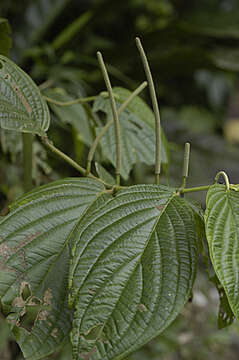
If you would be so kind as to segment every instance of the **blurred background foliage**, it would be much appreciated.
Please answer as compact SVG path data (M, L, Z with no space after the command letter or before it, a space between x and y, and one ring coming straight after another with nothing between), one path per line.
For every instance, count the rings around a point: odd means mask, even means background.
M74 98L94 96L105 90L103 81L96 57L96 51L100 50L104 55L113 85L134 90L145 78L134 40L136 35L141 38L149 60L154 78L160 106L162 125L168 141L170 160L161 177L161 183L180 186L184 143L188 140L192 146L188 186L211 184L217 171L224 170L229 174L232 183L239 183L238 152L239 130L239 2L235 0L130 0L126 1L94 0L25 0L19 1L9 0L0 2L0 53L8 56L29 73L45 94L62 101L67 101ZM238 338L239 326L235 323L229 328L217 331L217 316L218 298L216 289L209 283L203 265L199 262L199 272L192 302L188 303L179 318L158 338L133 355L129 356L127 360L150 359L154 360L221 359L233 360L238 358L239 344ZM103 111L96 112L90 103L61 108L51 104L52 119L49 135L56 145L77 161L85 165L88 150L92 140L92 134L88 127L90 123L100 124ZM22 147L20 134L0 129L0 209L23 193L22 178ZM34 184L39 185L61 177L78 175L76 171L46 151L36 137L34 143ZM21 359L18 348L9 335L7 328L1 319L0 338L0 356L2 360ZM148 164L136 163L125 183L153 182L153 168L150 160ZM68 346L63 351L48 358L63 360L70 359ZM198 193L191 196L205 206L205 194ZM107 176L113 175L111 162L106 161ZM150 105L148 91L144 91L141 96ZM105 155L97 152L96 160Z

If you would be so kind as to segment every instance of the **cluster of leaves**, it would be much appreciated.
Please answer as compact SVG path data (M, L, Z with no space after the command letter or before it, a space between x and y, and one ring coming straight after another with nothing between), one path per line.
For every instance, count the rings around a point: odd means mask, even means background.
M2 311L11 325L11 329L26 359L40 359L55 351L71 337L73 359L107 359L122 358L160 333L176 318L190 296L196 273L198 245L205 225L199 208L181 196L182 192L162 185L137 185L123 188L117 191L107 190L101 179L70 178L51 183L31 191L10 206L10 213L1 220L0 254L1 258L0 291ZM233 314L238 317L237 282L235 272L237 268L238 196L238 186L213 184L208 191L205 220L207 237L212 261L217 275L227 295ZM1 127L22 132L31 132L45 138L50 120L46 102L31 78L8 59L1 55L1 94L0 111ZM130 130L139 144L153 129L149 108L137 97L120 121L126 126L131 142L121 148L132 146L133 139L130 135ZM108 102L101 96L96 98L93 109L96 113L99 109L110 117L111 113ZM225 297L222 296L221 320L230 323L232 318L225 311ZM115 88L115 93L122 103L130 93L123 89ZM145 149L137 144L140 154L138 160L143 161ZM121 173L126 178L136 158L129 165L129 170ZM85 129L91 135L92 127ZM127 150L123 162L128 160ZM112 153L113 144L107 150ZM114 155L110 160L115 165ZM86 142L93 140L86 136ZM108 143L104 138L103 147Z

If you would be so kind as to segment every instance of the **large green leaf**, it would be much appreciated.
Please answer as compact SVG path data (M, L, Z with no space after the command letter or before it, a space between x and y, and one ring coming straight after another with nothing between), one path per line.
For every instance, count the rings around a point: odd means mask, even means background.
M104 187L97 181L93 180L72 178L55 182L37 189L25 195L11 206L10 214L2 219L0 223L0 295L3 312L12 323L13 331L26 359L36 360L44 357L56 350L69 336L72 325L72 311L68 309L67 303L68 299L68 277L71 241L71 232L88 206L92 204L100 194L104 191Z
M1 18L0 19L0 54L3 55L8 56L10 48L11 48L12 42L10 35L11 31L10 26L7 19Z
M14 63L4 56L0 56L0 127L10 130L14 130L24 132L35 133L43 136L49 127L50 119L49 111L45 101L42 97L38 88L31 78Z
M129 353L138 348L164 330L175 318L189 297L195 276L197 257L195 215L190 205L173 190L163 186L151 185L137 185L118 192L115 197L104 203L100 200L85 213L72 235L75 242L73 249L73 259L70 270L70 289L71 293L69 304L75 307L72 335L73 353L74 359L110 360L123 358Z
M136 162L143 162L149 165L154 165L155 161L155 125L154 114L145 102L139 97L135 97L129 104L127 108L119 117L120 122L121 138L122 165L121 170L121 175L124 179L128 178L131 169ZM116 157L115 134L114 128L112 125L102 138L100 143L101 145L103 156L116 166ZM109 99L99 95L94 104L94 111L104 111L107 115L108 122L112 117L112 111L110 105ZM118 105L122 104L132 93L128 90L120 87L116 87L112 89L116 97ZM162 163L168 163L168 159L167 142L164 134L162 130L162 145L161 149ZM98 134L102 128L98 128L97 130Z
M217 184L210 187L207 196L207 206L205 215L206 229L206 234L209 246L211 260L218 278L225 290L228 298L229 303L235 316L239 321L239 257L238 253L239 245L239 193L237 187L231 187L228 191L224 185Z

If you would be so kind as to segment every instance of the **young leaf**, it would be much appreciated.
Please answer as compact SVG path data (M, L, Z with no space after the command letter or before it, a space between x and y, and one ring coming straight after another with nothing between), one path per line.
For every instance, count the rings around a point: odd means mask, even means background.
M13 62L7 58L0 55L0 127L10 130L14 130L22 132L37 133L35 134L43 135L48 130L50 119L49 111L45 101L42 97L38 88L31 78Z
M149 165L153 165L155 160L155 124L154 115L152 111L144 101L139 97L135 97L129 104L126 110L121 113L119 117L120 121L121 137L121 147L122 157L121 176L126 180L128 177L131 169L136 162L143 162ZM102 138L100 142L102 150L103 156L111 162L115 166L116 157L115 150L115 136L113 126L111 126ZM112 113L108 99L101 96L99 96L94 103L93 111L104 111L107 115L107 122L112 118ZM122 104L131 94L129 90L122 88L116 87L112 89L118 104ZM168 163L168 159L167 142L164 134L162 130L162 145L161 150L162 154L162 163ZM102 128L97 128L95 132L99 133Z
M207 196L207 204L205 216L206 228L206 234L209 247L210 255L215 272L227 295L229 303L234 314L239 321L239 277L238 279L239 265L238 251L239 243L239 192L230 187L228 191L224 185L217 184L210 187Z
M141 346L164 330L176 317L190 295L196 271L197 254L196 239L196 226L192 209L183 198L179 197L174 190L163 186L151 185L138 185L118 192L115 197L104 203L97 201L84 215L72 235L75 242L73 249L73 259L70 269L70 305L74 305L75 310L72 333L73 355L74 359L87 358L106 360L120 359Z
M75 179L71 178L55 182L32 191L11 205L10 214L2 219L0 223L0 296L3 311L12 325L13 332L25 358L33 360L44 358L49 354L55 351L68 338L72 325L72 311L68 309L67 301L68 297L68 274L70 257L71 237L72 230L88 207L103 193L104 188L98 181L85 179Z

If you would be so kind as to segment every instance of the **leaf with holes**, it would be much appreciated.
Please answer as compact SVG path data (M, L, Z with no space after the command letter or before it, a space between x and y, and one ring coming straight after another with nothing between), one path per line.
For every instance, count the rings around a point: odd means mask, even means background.
M72 237L74 241L73 252L73 259L70 269L70 295L69 304L75 308L72 333L73 355L74 359L110 360L123 358L129 353L138 348L163 331L175 318L186 302L191 292L196 270L197 255L195 214L190 205L173 190L163 186L151 185L137 185L121 191L104 203L98 201L85 213L80 222L75 228Z
M35 133L43 136L48 129L50 122L50 117L47 105L38 88L31 78L21 69L17 65L7 58L3 56L0 56L0 127L10 130L14 130L22 132Z
M68 308L67 302L68 298L68 277L72 230L88 207L99 197L110 196L104 193L104 188L98 181L83 179L64 179L39 188L25 195L11 206L10 214L2 219L0 223L0 295L3 313L8 318L17 341L26 359L37 360L45 357L56 350L69 336L72 325L72 312Z
M129 104L126 109L119 115L121 135L121 149L122 157L121 176L126 180L134 164L138 162L143 162L149 165L154 165L155 159L155 124L154 115L152 111L144 101L139 97L135 97ZM102 138L100 142L103 156L115 166L116 166L116 157L115 134L114 127L112 125ZM102 96L98 96L94 103L93 111L104 111L107 115L107 122L112 118L112 111L110 105L109 99L105 98ZM128 90L123 88L115 87L113 89L118 105L122 104L132 93ZM162 163L168 163L168 158L167 141L163 132L161 134L162 144L161 151ZM96 130L98 134L102 128L98 128Z
M224 185L217 184L210 187L207 196L207 204L205 216L206 228L206 234L209 247L210 255L215 272L227 295L229 303L234 314L239 321L239 280L238 276L239 270L239 259L238 255L239 241L239 192L233 189L233 185L228 191Z

